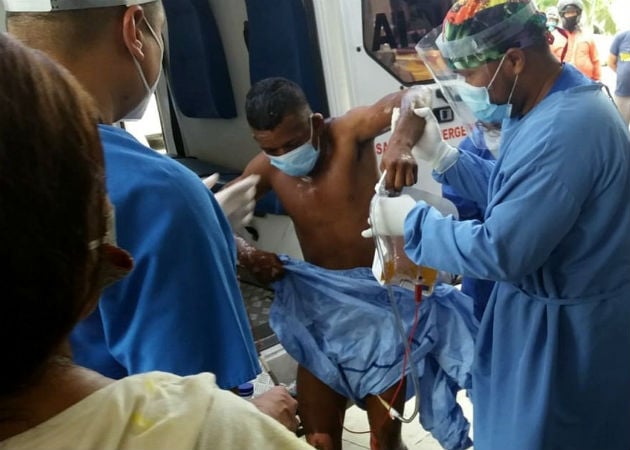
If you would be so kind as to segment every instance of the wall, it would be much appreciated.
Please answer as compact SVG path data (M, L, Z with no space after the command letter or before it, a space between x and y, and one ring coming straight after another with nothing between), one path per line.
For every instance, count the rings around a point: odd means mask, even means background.
M243 169L247 163L259 150L252 139L250 130L245 121L244 104L245 96L250 86L248 55L243 36L243 23L247 18L244 0L225 1L221 0L209 0L212 9L222 38L235 97L238 116L234 119L192 119L178 115L187 154L191 156L233 169Z

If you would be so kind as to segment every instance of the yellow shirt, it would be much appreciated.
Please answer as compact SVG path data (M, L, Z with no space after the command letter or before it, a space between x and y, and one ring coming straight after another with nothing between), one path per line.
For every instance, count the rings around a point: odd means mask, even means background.
M93 450L121 449L156 450L221 449L313 449L305 443L273 419L263 414L252 404L230 392L221 390L216 386L214 375L207 373L186 377L159 372L151 372L122 379L97 391L51 419L25 432L0 442L0 449Z

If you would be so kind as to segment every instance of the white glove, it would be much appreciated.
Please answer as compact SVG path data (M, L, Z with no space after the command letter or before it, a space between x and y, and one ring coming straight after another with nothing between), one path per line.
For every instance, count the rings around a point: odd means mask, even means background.
M414 109L414 113L421 118L425 119L426 123L422 136L412 149L412 154L414 158L421 159L430 163L431 167L439 173L442 173L449 169L457 160L459 156L459 151L445 142L442 137L442 133L435 117L429 107L422 107Z
M376 204L371 209L371 213L369 221L372 227L362 231L361 235L367 239L375 235L382 236L404 236L404 223L408 213L416 206L416 201L409 195L404 194L397 197L390 197L380 196L375 200Z
M260 179L260 175L251 175L224 188L214 195L231 225L233 230L236 231L250 222L253 216L255 205L256 186ZM210 189L215 185L220 175L215 173L204 180L204 184Z
M413 110L425 107L431 107L432 101L432 90L426 86L421 85L417 86L414 86L408 89L402 97L400 106L401 110L406 111L410 109Z

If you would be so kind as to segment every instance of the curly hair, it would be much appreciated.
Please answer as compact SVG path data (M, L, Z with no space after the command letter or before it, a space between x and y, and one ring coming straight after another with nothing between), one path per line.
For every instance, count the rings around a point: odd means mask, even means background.
M291 114L297 114L304 113L307 117L311 110L305 95L299 85L287 79L279 77L272 77L260 81L254 84L249 91L246 97L246 114L249 125L256 130L273 130L276 126L280 124L285 117Z

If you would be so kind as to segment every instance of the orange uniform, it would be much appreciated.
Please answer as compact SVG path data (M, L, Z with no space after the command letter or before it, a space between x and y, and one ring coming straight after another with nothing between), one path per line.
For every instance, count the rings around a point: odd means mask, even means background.
M572 32L566 31L568 38L564 36L555 29L552 33L555 41L551 44L551 48L556 57L561 60L566 45L567 49L563 61L572 64L585 75L595 81L599 81L601 77L601 70L598 53L593 38L589 35L587 35L578 30Z

